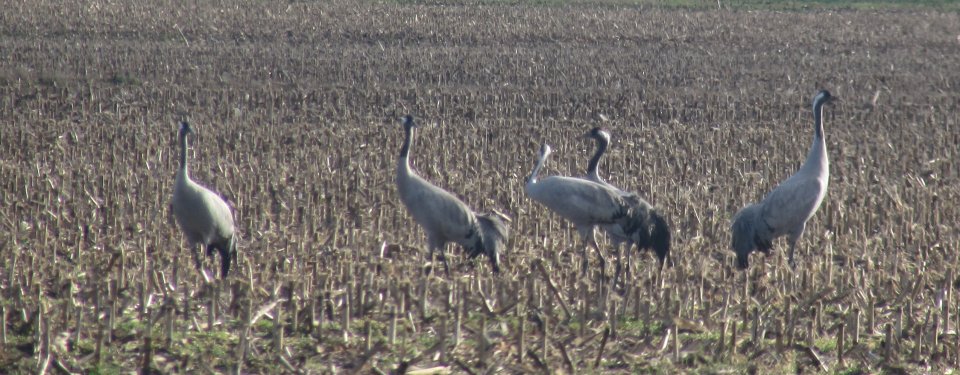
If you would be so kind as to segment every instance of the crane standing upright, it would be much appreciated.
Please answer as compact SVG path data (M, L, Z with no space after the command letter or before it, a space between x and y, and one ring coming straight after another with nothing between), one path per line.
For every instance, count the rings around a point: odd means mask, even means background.
M187 136L194 133L188 122L183 121L180 126L179 141L181 150L180 159L180 167L176 175L172 200L172 208L175 218L186 238L193 253L196 266L206 280L207 276L203 270L198 251L198 245L204 245L208 256L213 256L213 250L217 250L221 256L221 277L225 278L229 271L231 259L236 256L236 241L234 219L230 208L222 198L211 190L194 182L189 176L187 152L188 146Z
M496 215L476 213L454 195L430 183L419 176L410 167L409 158L414 128L418 126L411 114L400 118L405 130L405 139L398 159L396 181L400 198L413 218L426 232L430 255L439 250L440 260L444 263L445 271L449 276L449 270L444 253L444 248L447 242L456 242L466 249L471 259L483 254L488 257L494 273L500 273L500 265L499 252L507 245L509 232L507 224Z
M788 261L791 267L795 267L794 255L797 244L805 229L806 223L817 211L827 193L829 174L829 164L823 129L823 106L834 99L828 91L822 90L813 99L814 135L812 144L804 163L796 173L784 181L764 198L761 202L749 205L738 212L733 219L731 247L736 254L736 264L739 269L747 269L749 254L756 250L769 254L773 240L788 234L790 243Z

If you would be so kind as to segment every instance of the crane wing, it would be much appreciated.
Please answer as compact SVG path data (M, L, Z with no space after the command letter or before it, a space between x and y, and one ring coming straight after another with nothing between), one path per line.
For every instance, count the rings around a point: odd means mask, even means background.
M234 222L232 214L228 206L218 195L207 189L194 183L190 183L176 188L172 205L175 217L178 223L191 242L200 242L206 244L230 238L234 232Z
M204 200L208 210L213 218L216 234L222 239L228 239L233 235L235 225L234 218L230 209L226 202L217 194L207 189L203 189L203 194L206 196Z
M816 212L825 195L826 186L817 179L813 178L797 179L791 178L780 185L764 199L761 217L776 236L788 233L804 223Z
M577 178L553 176L544 179L531 186L528 191L532 198L543 204L561 216L577 225L611 224L617 219L625 214L623 198L617 191L596 183Z
M415 186L403 186L410 189L401 195L401 197L414 219L430 233L446 235L446 240L460 241L474 230L476 220L471 211L462 201L450 193L419 178Z

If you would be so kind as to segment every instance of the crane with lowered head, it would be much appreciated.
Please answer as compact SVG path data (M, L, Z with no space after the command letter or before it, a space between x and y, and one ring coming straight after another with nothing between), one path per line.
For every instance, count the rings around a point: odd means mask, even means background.
M639 250L653 249L662 267L667 263L670 251L671 233L666 220L656 209L645 200L637 198L641 215L637 217L633 224L636 228L632 233L628 233L627 228L617 224L605 224L600 226L610 237L616 249L623 243L628 243L631 248L635 244ZM599 174L599 163L607 150L611 139L610 131L601 127L595 127L585 134L584 137L594 139L596 143L596 151L589 162L585 179L607 186L625 195L636 194L626 192L605 181Z
M600 225L619 225L624 228L626 233L634 233L639 226L638 220L642 215L639 196L626 194L609 186L574 177L559 176L539 177L539 173L552 151L548 144L542 144L534 169L527 179L525 189L528 196L573 224L580 235L584 274L587 267L587 249L592 246L597 252L601 263L601 274L605 280L606 260L596 241L594 234L594 227Z

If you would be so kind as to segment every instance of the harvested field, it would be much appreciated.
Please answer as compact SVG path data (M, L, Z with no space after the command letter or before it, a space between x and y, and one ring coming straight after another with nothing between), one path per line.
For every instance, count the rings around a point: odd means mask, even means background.
M0 13L0 314L0 373L108 373L363 373L429 369L459 373L587 372L938 373L960 366L960 258L960 14L933 10L844 11L810 10L801 12L688 10L614 6L431 5L242 1L244 2L16 2ZM590 253L590 275L580 276L581 255L574 227L526 197L522 187L543 141L556 150L545 174L582 175L594 145L580 135L598 124L611 129L615 142L600 168L610 183L639 193L661 210L672 224L674 266L659 273L653 255L635 255L626 284L601 284L596 253ZM399 201L393 177L403 131L396 117L410 113L424 123L413 146L412 165L424 178L455 193L476 210L500 210L511 217L511 242L498 277L484 261L468 261L459 247L447 246L453 275L425 274L426 239ZM810 100L823 87L841 99L826 111L825 128L831 165L830 191L800 242L796 271L785 265L786 240L778 240L771 256L754 255L748 272L734 271L729 224L736 210L760 199L803 162L812 136ZM190 154L193 179L219 192L232 205L241 237L238 272L215 284L203 283L169 208L178 161L177 122L185 117L198 131Z

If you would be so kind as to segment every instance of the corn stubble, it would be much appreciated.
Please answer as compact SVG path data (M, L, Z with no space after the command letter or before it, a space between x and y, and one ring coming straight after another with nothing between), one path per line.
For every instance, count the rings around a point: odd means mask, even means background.
M939 32L956 23L956 15L931 13L728 13L630 9L402 6L363 4L252 3L231 9L202 4L180 11L144 3L103 6L33 2L11 7L0 44L6 53L0 65L0 155L2 346L0 372L140 369L167 372L386 372L427 368L455 372L611 372L744 369L765 372L864 369L942 370L960 364L960 307L956 295L960 185L957 163L960 43ZM653 256L634 254L627 283L602 285L595 261L584 278L574 228L523 196L523 181L543 140L557 149L547 174L582 175L593 144L577 137L598 123L602 113L615 138L602 169L610 183L642 194L665 213L674 229L674 266L659 274ZM448 245L453 277L424 276L425 237L400 206L392 176L402 133L394 118L407 112L439 125L420 129L415 163L420 174L481 210L499 208L511 216L511 241L500 278ZM825 125L832 172L828 196L800 243L795 273L786 268L781 239L770 258L756 257L747 273L733 272L728 230L732 214L796 170L810 142L809 95L824 86L844 100L828 110ZM217 189L233 207L241 237L239 266L230 278L207 286L198 275L168 207L176 166L176 122L185 115L196 125L193 178Z

